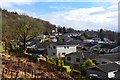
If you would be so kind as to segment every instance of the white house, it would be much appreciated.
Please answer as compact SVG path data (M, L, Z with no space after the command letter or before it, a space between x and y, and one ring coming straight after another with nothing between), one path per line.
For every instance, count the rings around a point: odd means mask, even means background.
M56 58L57 56L64 57L65 57L66 54L70 54L70 53L78 51L77 50L77 45L72 43L66 42L55 42L57 43L52 43L47 46L47 53L50 58Z

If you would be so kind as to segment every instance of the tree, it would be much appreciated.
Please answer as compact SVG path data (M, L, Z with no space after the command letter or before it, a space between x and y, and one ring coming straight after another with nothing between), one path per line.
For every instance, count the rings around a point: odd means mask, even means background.
M100 28L99 35L100 38L102 42L104 38L104 36L103 31L105 30L101 29Z
M63 40L59 37L61 36L56 36L57 41L59 42L63 42Z
M84 34L81 34L80 39L83 40L88 38L88 35L86 33L82 33Z
M86 61L82 64L81 69L83 71L85 71L88 67L95 66L95 65L91 59L86 59L88 60L84 60Z
M72 33L77 32L72 28L67 28L67 32L70 33Z
M27 41L33 38L38 34L39 30L40 29L36 28L36 26L33 20L31 19L27 19L29 18L25 16L21 16L23 17L19 19L18 20L16 23L16 28L15 26L16 30L16 32L15 30L16 35L21 42L23 42L24 46L23 44L24 47L23 47L25 51L26 45L26 41Z
M58 26L58 28L57 26L58 32L62 33L63 31L62 32L62 27Z
M61 66L61 62L60 57L58 57L54 60L56 60L56 64L57 66Z
M67 33L66 32L66 28L64 26L63 28L63 34Z

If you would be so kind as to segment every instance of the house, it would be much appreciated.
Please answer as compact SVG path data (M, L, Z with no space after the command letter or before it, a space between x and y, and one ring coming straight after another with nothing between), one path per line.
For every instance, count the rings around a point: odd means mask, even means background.
M96 45L98 43L92 42L90 42L86 44L85 43L84 48L89 51L90 51L92 47Z
M85 52L75 52L65 55L65 61L66 63L79 65L85 61L83 60L89 59L87 58L91 58L91 59L97 56L99 54L90 52L86 51L83 51Z
M64 57L65 57L66 54L71 54L69 53L76 52L77 51L76 46L77 48L77 45L73 43L67 42L55 42L57 43L52 43L47 46L47 53L50 58L56 58L57 56Z
M119 69L116 73L115 71L115 80L120 80L120 71Z
M97 44L90 48L90 50L97 50L97 49L102 53L110 53L111 49L115 48L116 46L116 44L103 43L98 43L100 44Z
M91 39L85 39L84 42L95 42L95 40Z
M98 57L100 58L97 57L97 58L92 59L95 64L98 65L110 63L111 63L113 62L107 59L103 58Z
M39 43L35 45L34 48L28 48L26 49L26 53L33 55L40 55L41 54L45 56L47 53L47 45L49 44L43 43Z
M109 63L107 64L99 65L91 67L88 68L87 71L86 75L87 79L88 80L90 80L91 75L93 77L99 78L97 79L103 80L114 79L115 77L115 72L117 72L120 66L120 65L119 65L115 63Z
M41 40L36 38L35 38L31 40L26 42L26 45L29 46L39 43L40 43Z
M119 64L120 58L119 59L120 54L118 53L114 53L110 54L98 54L100 55L92 59L94 62L94 63L98 65L103 64L111 63L115 63Z
M103 45L102 43L98 45L100 45L100 52L110 53L110 50L115 47L116 47L116 45L110 44L105 43L107 44L104 43Z
M84 47L84 45L88 44L87 43L80 40L70 40L67 42L72 43L73 43L77 45L77 51L81 51Z
M110 50L111 51L109 52L116 53L120 52L120 46L118 46Z
M38 39L42 39L41 40L40 42L44 42L46 37L48 37L48 36L43 34L39 34L37 37Z
M46 55L47 53L47 48L48 44L46 43L38 43L38 45L37 43L35 47L36 49L37 50L41 53L40 54Z
M74 39L71 38L72 35L69 33L67 33L63 35L62 34L61 39L65 42L66 42Z

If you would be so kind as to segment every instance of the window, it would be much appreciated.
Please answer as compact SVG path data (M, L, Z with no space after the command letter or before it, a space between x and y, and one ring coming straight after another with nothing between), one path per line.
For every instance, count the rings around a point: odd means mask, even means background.
M70 61L71 61L71 57L67 57L67 60Z
M53 46L54 49L57 47Z
M76 62L80 62L80 58L76 58Z
M104 62L103 60L102 64L106 64L108 62Z
M50 44L48 47L50 48Z
M69 46L66 47L69 48Z
M93 62L94 63L96 64L96 61L94 59Z
M62 53L62 55L65 55L67 53Z
M52 54L55 55L55 53Z

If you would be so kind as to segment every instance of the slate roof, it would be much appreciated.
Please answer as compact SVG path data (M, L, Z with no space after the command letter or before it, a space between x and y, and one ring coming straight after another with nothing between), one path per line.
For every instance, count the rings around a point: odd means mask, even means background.
M104 48L111 49L116 47L118 45L113 44L103 43L99 43L100 47L100 48Z
M27 41L31 43L26 45L28 46L31 46L40 42L40 40L36 39L32 39L34 40Z
M80 56L85 59L89 58L93 58L99 55L96 53L94 53L86 51L84 52L74 52L66 55L66 56L71 55L76 55Z
M120 67L120 65L119 65L115 63L107 63L109 64L104 64L91 67L87 68L89 69L96 68L96 67L102 70L103 71L108 73L109 72L118 70Z
M107 59L111 61L120 61L120 53L114 53L110 54L104 54L99 56L99 57Z
M89 43L84 46L86 47L92 47L98 43Z
M67 41L69 42L77 44L79 44L83 41L79 40L69 40L71 41Z
M52 44L59 45L78 45L76 43L72 42L55 42Z
M47 48L48 44L46 43L38 43L37 45L36 43L36 48Z

